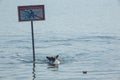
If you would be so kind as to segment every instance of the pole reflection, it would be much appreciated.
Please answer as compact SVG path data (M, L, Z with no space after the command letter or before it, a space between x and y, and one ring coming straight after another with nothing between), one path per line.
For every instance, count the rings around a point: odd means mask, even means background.
M35 61L33 61L33 69L32 67L33 71L32 73L33 75L33 79L31 80L35 80L36 76L35 71Z

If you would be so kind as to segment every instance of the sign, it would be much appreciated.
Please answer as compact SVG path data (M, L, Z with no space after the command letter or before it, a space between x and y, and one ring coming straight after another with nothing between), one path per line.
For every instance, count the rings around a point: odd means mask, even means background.
M18 17L19 21L31 21L31 28L32 38L32 42L33 56L33 62L35 62L35 52L34 39L34 34L33 25L33 21L40 20L45 20L45 14L44 9L44 5L31 5L29 6L18 6Z
M44 5L33 5L29 6L18 6L18 13L19 21L28 21L41 20L45 20L45 14L44 9Z

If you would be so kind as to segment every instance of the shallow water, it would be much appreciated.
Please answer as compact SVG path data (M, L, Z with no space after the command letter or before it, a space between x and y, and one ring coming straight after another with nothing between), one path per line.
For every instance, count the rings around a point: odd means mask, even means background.
M35 33L35 45L36 57L36 61L37 62L33 63L32 54L31 36L29 35L18 35L0 36L0 80L120 80L120 44L120 37L118 36L112 36L100 35L98 36L88 35L69 37L49 37L45 38L41 37L42 36L38 34L36 35ZM48 66L46 56L57 55L55 54L59 54L59 59L62 63L57 67ZM83 74L83 71L87 71L87 74Z

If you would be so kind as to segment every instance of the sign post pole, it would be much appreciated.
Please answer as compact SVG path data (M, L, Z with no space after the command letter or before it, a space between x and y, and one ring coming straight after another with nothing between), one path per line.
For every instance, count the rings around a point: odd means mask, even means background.
M34 38L34 34L33 25L33 21L31 19L31 27L32 39L32 43L33 55L33 60L35 63L35 49Z
M32 38L32 42L33 56L33 61L35 64L35 52L34 39L34 34L33 25L33 21L44 20L45 20L45 14L44 9L44 5L31 5L27 6L18 6L18 18L20 22L25 21L31 21L31 28Z

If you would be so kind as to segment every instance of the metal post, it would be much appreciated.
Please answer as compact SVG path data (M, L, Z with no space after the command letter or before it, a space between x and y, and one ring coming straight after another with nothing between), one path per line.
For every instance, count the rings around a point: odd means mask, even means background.
M31 19L31 27L32 39L32 43L33 55L33 62L35 62L35 53L34 40L34 34L33 25L33 21Z

